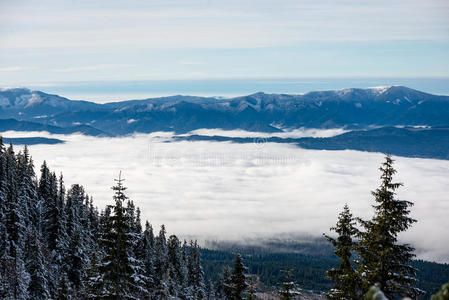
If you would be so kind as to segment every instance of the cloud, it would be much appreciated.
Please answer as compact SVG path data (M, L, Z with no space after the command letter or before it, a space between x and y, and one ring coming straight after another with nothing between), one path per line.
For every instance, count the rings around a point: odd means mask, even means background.
M5 67L0 67L0 72L12 72L29 71L35 69L34 67L20 66L9 66Z
M184 65L204 65L204 62L198 61L180 61L179 64Z
M403 1L379 1L362 4L358 1L337 2L333 1L300 1L286 0L277 2L267 1L230 1L224 4L216 1L208 3L189 1L174 4L163 1L153 1L152 5L146 5L139 1L133 6L111 6L109 1L101 0L96 2L103 5L82 5L81 2L63 1L49 1L37 8L31 1L23 1L19 4L10 3L1 15L0 26L8 30L3 31L1 48L57 48L74 47L90 49L108 49L112 46L118 47L175 48L250 48L280 46L305 41L369 41L402 40L447 40L447 32L449 25L447 19L448 5L441 1L428 1L408 0L406 5Z
M88 71L92 71L105 70L112 69L131 68L136 67L136 65L130 64L102 64L100 65L96 65L77 67L69 67L56 69L52 69L51 71L58 72L69 72Z
M356 216L371 218L373 200L370 192L379 185L379 166L383 159L383 154L352 151L326 151L304 150L291 145L269 143L263 144L239 144L212 142L169 142L171 133L155 133L116 138L97 138L78 135L66 136L53 135L66 141L63 145L36 145L29 147L37 167L45 160L57 173L63 172L67 184L78 183L83 184L98 206L103 207L112 201L111 184L121 169L125 175L128 194L142 210L143 218L151 221L155 227L165 223L169 231L184 236L225 239L268 237L300 233L319 236L333 225L344 204L348 203ZM447 179L449 175L449 161L397 157L396 166L398 173L396 179L405 184L398 192L399 197L416 203L410 214L418 220L411 229L400 237L402 241L410 242L416 247L419 258L449 262L447 248L449 237L446 232L449 227L448 210ZM30 133L23 134L8 132L4 136L17 136L32 135L49 136L48 134Z

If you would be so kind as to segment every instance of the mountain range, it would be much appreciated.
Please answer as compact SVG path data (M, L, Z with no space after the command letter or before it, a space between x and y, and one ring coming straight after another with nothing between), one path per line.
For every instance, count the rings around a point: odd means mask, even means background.
M311 92L300 95L274 94L257 93L245 96L226 99L220 99L209 97L175 96L106 103L102 104L86 101L75 101L59 96L22 88L8 88L0 89L0 125L0 131L12 130L39 131L44 130L54 133L67 133L80 132L84 134L98 136L118 136L137 132L146 133L158 131L173 131L177 133L183 133L202 128L219 128L227 130L238 129L263 132L278 132L285 128L336 128L359 129L388 126L449 126L449 96L434 95L401 86L362 89L347 89Z

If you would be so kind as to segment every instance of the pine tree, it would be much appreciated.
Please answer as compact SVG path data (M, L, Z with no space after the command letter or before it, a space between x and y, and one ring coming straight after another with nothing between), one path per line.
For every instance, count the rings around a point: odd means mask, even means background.
M300 294L295 290L295 283L291 280L291 276L292 270L290 269L288 270L283 270L285 277L284 281L282 284L282 288L279 292L280 298L282 300L289 300L294 299L295 296ZM353 298L349 298L347 299L351 299Z
M140 269L139 263L134 257L132 251L134 245L132 239L134 237L127 210L123 205L127 198L124 192L126 189L123 185L123 180L119 175L118 184L111 188L115 191L114 199L115 205L111 206L112 213L109 217L109 224L110 230L105 232L101 239L105 251L105 255L99 268L101 277L102 286L100 297L111 299L136 299L146 292Z
M327 235L324 235L327 239L335 248L334 254L341 259L338 268L333 268L327 271L327 275L334 284L333 288L326 294L329 299L358 299L361 295L359 274L354 269L351 263L351 252L356 249L357 244L352 240L358 232L355 226L355 222L347 204L345 205L342 212L340 214L336 226L330 229L334 231L338 234L337 240Z
M205 285L204 280L204 273L200 261L200 250L197 241L191 241L189 249L188 268L188 285L192 292L192 296L196 299L202 299L206 297Z
M8 149L6 155L6 177L8 182L7 186L6 205L6 229L8 234L10 266L12 266L9 277L10 281L9 285L14 299L26 299L28 296L27 288L30 280L28 271L25 266L25 256L24 251L27 232L27 225L26 216L28 212L28 199L25 193L26 187L19 183L20 175L17 171L26 168L28 161L21 160L17 161L13 150L12 145Z
M141 236L136 249L136 258L142 262L143 269L143 273L146 278L146 283L145 287L149 294L153 293L155 288L154 281L154 271L155 273L154 264L155 264L154 257L155 253L154 246L154 236L152 227L147 220L145 224L145 229Z
M51 295L49 283L49 274L52 270L48 269L47 259L45 253L45 246L40 238L36 232L31 233L28 239L28 244L27 267L30 273L31 277L30 283L28 287L28 292L31 299L39 300L43 300L50 299Z
M359 252L361 260L359 271L362 277L364 290L367 291L370 286L377 284L389 299L398 296L408 296L416 299L422 292L418 289L413 286L417 281L415 277L417 270L409 265L410 261L414 256L413 252L414 248L407 244L398 244L397 238L398 234L408 229L416 220L409 217L409 207L413 205L412 202L396 199L396 190L403 184L393 182L393 175L397 172L393 167L393 160L391 156L387 155L384 162L380 168L381 173L381 184L379 188L372 192L376 202L373 206L375 210L375 215L372 220L366 221L359 219L366 232L360 232Z
M180 269L181 275L181 287L180 298L183 299L187 299L191 293L188 284L189 279L188 270L189 259L188 254L188 248L186 240L184 240L180 251L181 253L181 267L180 265L181 271Z
M181 292L182 282L183 278L182 277L181 262L182 264L180 250L181 244L179 240L175 235L171 235L167 241L168 255L168 272L170 279L169 289L172 296L177 296Z
M167 275L166 275L168 267L168 252L166 238L166 232L165 227L166 226L162 225L158 235L155 239L155 264L154 262L155 274L154 279L156 280L155 285L157 286L157 290L162 291L166 291L167 282L164 281L164 278L167 279Z
M86 277L86 267L87 259L82 239L80 232L75 232L71 240L66 258L66 269L67 279L71 286L75 290L81 291L84 287L83 281Z
M59 207L58 206L58 193L56 175L53 173L51 173L45 161L44 162L41 168L41 176L39 182L39 187L38 194L43 204L43 218L42 222L43 228L42 228L44 236L47 240L48 248L53 252L56 248L56 243L58 239L61 222Z
M230 267L226 265L227 266L224 266L220 275L217 285L216 294L219 298L220 299L232 299L232 290L231 279L232 273Z
M233 271L231 276L232 296L231 300L240 300L244 299L243 296L244 291L245 291L248 286L245 275L246 267L243 265L242 260L240 255L239 253L236 257Z
M248 283L248 291L245 300L257 300L256 294L256 290L257 286L256 285L258 281L256 276L251 276ZM287 298L290 299L292 298Z

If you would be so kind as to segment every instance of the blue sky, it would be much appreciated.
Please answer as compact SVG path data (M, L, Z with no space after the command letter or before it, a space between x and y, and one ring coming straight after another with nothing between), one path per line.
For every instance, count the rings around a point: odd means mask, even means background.
M345 0L341 1L327 0L308 1L292 0L266 1L233 0L219 1L124 0L86 0L0 0L0 85L54 84L58 82L90 81L246 78L407 77L449 77L449 2L444 0L359 1Z

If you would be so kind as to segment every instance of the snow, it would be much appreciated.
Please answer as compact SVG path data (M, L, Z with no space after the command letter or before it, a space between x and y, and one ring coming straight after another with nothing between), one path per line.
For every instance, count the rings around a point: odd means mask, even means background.
M42 102L43 100L40 96L36 94L32 94L31 96L32 97L28 99L28 103L24 106L26 107L33 106L31 105L37 104Z
M392 86L378 86L374 87L372 87L368 88L380 94L384 93L389 90Z

